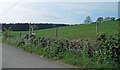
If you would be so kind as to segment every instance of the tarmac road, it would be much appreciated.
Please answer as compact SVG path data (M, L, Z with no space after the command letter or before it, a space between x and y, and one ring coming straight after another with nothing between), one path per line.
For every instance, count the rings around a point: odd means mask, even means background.
M6 44L2 44L2 68L71 68L71 66L64 64L59 63L54 61L48 60L48 59L37 56L36 55L25 52L24 51L20 49Z

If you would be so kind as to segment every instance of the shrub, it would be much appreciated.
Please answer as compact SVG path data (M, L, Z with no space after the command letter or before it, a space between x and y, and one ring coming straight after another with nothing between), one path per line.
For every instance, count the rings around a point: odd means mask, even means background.
M118 34L112 36L110 35L103 34L99 34L97 39L98 41L97 40L98 44L96 51L95 57L96 57L98 62L104 64L105 63L109 65L109 64L113 63L114 65L115 62L119 64L116 65L119 65L120 61L119 57L120 58L119 54L120 52L120 47L118 45Z

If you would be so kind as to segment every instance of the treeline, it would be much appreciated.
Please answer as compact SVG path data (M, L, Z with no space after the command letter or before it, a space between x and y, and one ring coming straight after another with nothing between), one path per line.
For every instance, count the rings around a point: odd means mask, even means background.
M84 24L95 24L97 22L102 22L100 23L104 22L115 21L116 21L120 20L120 18L111 17L107 17L103 18L104 17L98 17L95 22L92 21L90 16L89 16L85 18L87 19L84 20Z
M28 23L14 23L16 24L10 23L11 24L2 23L2 30L6 29L11 28L12 31L24 31L29 30L29 26L32 27L30 26L34 26L36 30L44 29L53 28L57 27L68 26L67 24L51 24L53 23L49 24L47 23L45 24L41 23L37 24L39 23L33 24L28 25L30 24Z

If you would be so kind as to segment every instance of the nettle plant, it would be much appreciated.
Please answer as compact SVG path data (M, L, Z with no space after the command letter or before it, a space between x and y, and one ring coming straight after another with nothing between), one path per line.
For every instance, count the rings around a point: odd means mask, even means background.
M103 63L108 63L108 64L112 62L120 62L119 58L120 56L119 57L120 47L118 45L118 34L114 35L108 35L101 33L103 34L98 34L97 38L98 37L97 39L98 45L96 52L96 57L98 58L98 62Z

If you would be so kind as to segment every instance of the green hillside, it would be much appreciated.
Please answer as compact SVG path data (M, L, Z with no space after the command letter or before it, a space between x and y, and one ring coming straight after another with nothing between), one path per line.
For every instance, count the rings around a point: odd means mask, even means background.
M85 38L90 39L95 39L96 37L96 25L94 24L83 24L81 25L76 25L63 27L59 27L58 30L58 38L62 38L73 39L87 39ZM118 32L118 22L116 21L111 21L109 22L99 23L99 33L101 33L114 34ZM54 38L55 36L56 29L54 28L50 28L52 29L37 30L36 33L37 37L43 37ZM16 35L19 36L20 32L13 32L15 36ZM24 33L28 33L26 32L22 32L22 34Z

